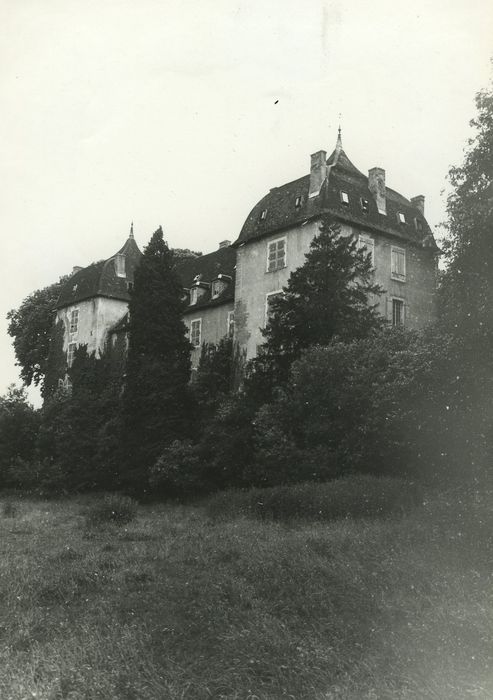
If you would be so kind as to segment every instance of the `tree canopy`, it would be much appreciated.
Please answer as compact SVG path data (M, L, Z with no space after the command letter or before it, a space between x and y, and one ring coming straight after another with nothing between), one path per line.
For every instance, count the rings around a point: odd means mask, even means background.
M11 310L6 316L9 321L8 332L13 339L14 350L22 381L26 386L42 384L46 373L49 359L51 334L56 314L56 304L62 287L66 279L64 276L60 281L34 292L24 299L19 308Z
M447 221L445 225L448 235L444 248L448 265L442 279L439 298L442 318L448 329L468 342L480 343L488 354L493 343L493 126L493 84L487 89L479 92L476 97L477 115L470 123L475 132L469 140L463 164L452 168L449 172L449 178L452 188L447 200Z

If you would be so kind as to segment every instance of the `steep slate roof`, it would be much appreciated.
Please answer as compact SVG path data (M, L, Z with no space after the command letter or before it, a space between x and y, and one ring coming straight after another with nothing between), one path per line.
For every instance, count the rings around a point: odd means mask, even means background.
M94 263L78 271L69 278L62 289L57 304L57 308L61 308L98 296L123 300L128 302L130 298L128 293L127 282L133 282L133 275L142 255L131 233L129 237L120 250L108 259ZM118 254L125 254L125 277L118 277L116 273L115 259Z
M330 213L341 221L361 226L365 230L383 233L419 245L423 245L437 249L430 227L420 210L407 199L392 189L386 186L386 215L380 214L373 196L368 187L368 178L353 165L342 148L339 140L338 146L327 160L328 175L321 188L320 194L312 198L308 198L310 179L310 174L281 186L274 188L256 204L248 216L237 240L232 244L236 246L294 226L318 217L325 213ZM349 199L349 206L344 205L340 198L340 191L347 192ZM363 212L361 205L362 198L368 201L368 213ZM399 223L397 217L399 211L405 215L406 223ZM297 196L302 196L302 205L296 208L295 203ZM422 231L416 231L415 218L421 223ZM266 217L261 220L261 213L267 209Z
M211 283L221 273L232 278L224 291L216 299L211 299L211 291L210 286L195 305L190 305L185 309L185 313L194 311L200 308L217 306L234 300L236 250L231 246L226 246L208 254L193 258L189 258L179 261L176 268L185 289L189 289L194 285L195 277L200 274L202 283Z

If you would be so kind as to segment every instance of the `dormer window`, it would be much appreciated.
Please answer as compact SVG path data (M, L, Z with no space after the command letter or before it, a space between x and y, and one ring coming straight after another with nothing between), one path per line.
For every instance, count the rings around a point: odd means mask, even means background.
M344 191L340 191L340 199L342 204L347 207L349 206L349 198L348 193Z
M127 289L129 292L133 291L134 283L131 281L127 281Z
M265 209L261 211L260 217L260 221L264 221L266 219L267 213L267 209Z
M190 305L194 305L197 303L198 297L198 291L197 287L193 287L190 291Z
M369 202L367 199L361 198L361 206L362 210L364 213L368 213L369 211Z
M125 255L120 253L118 253L115 257L115 267L116 275L119 277L124 277L126 276L125 267Z
M212 281L211 288L211 298L214 299L218 298L222 292L226 289L227 283L221 279L218 279Z
M295 206L296 208L300 208L302 206L303 202L303 197L300 195L298 195L295 200Z
M398 212L397 217L400 224L404 224L406 223L406 219L404 213L400 212Z

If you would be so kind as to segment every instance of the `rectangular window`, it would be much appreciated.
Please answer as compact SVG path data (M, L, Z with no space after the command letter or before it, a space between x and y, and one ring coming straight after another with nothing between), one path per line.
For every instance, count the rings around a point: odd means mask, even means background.
M286 267L286 238L282 238L268 243L267 266L267 272L272 272Z
M340 193L340 197L342 204L346 205L344 206L349 206L349 197L348 195L345 191L341 191Z
M232 310L228 312L227 321L227 333L228 337L233 337L234 333L234 310Z
M405 249L399 248L392 246L391 249L391 278L400 281L405 281L406 277L406 272Z
M302 206L303 200L302 196L297 196L295 200L295 206L296 208L300 208Z
M366 252L371 254L371 263L374 268L374 248L375 246L373 238L369 236L363 234L359 235L358 242L358 248L366 250Z
M79 310L75 309L71 311L70 321L70 325L69 330L70 334L74 334L78 332Z
M392 326L400 326L404 325L404 301L400 299L395 299L395 297L392 301Z
M68 367L71 367L73 363L74 359L75 350L78 344L74 343L70 343L68 344L67 357L67 363Z
M416 231L418 232L422 232L423 230L423 224L421 220L417 218L414 219Z
M198 291L196 287L195 287L190 290L190 305L194 305L197 303L198 295Z
M267 215L267 209L261 211L260 218L261 221L265 220Z
M195 347L199 347L201 344L201 319L195 319L191 321L190 332L190 338L191 344Z
M368 213L369 211L369 202L367 199L361 198L361 207L364 213Z
M404 224L406 223L406 219L404 213L400 212L398 212L398 219L399 223Z
M279 290L266 294L265 313L265 325L266 325L272 313L272 302L283 294L283 290Z

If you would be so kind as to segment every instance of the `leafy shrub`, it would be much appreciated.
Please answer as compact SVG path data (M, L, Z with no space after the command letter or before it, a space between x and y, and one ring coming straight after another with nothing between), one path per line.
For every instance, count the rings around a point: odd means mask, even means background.
M420 489L415 483L395 478L364 475L353 475L323 483L306 482L288 486L279 486L268 488L255 488L247 490L229 490L216 494L208 499L205 504L208 515L214 519L228 519L236 517L246 517L284 521L299 519L313 521L328 521L346 517L357 518L385 518L409 510L420 502Z
M188 440L182 441L176 440L169 447L165 448L151 471L149 481L152 487L169 496L177 496L188 495L196 493L204 488L201 471L201 462L199 448Z
M349 343L335 342L326 347L315 346L309 349L293 364L290 379L272 402L259 410L255 418L255 462L264 472L263 478L266 485L307 480L324 480L353 471L391 475L410 476L435 475L442 478L445 467L449 476L452 468L462 470L471 464L473 447L475 462L484 461L492 428L489 424L489 416L493 415L491 380L478 382L473 373L466 374L460 349L452 338L435 328L420 332L389 328L367 339ZM277 461L270 457L275 453L276 445L290 449L292 455ZM488 403L481 400L481 391Z
M17 457L6 469L6 481L10 487L32 492L47 497L67 492L67 476L64 472L59 464L48 459L35 459L28 461Z
M92 506L86 513L86 523L90 526L96 526L101 524L110 523L118 525L123 525L128 523L136 517L138 506L138 502L129 497L119 494L108 494Z

